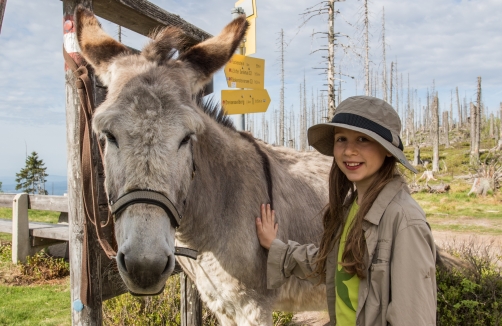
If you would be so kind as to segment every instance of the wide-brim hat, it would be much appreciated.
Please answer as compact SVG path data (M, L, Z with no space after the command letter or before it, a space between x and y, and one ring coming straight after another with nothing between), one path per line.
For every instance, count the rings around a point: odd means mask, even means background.
M309 144L322 154L329 156L333 156L334 142L334 131L335 127L341 127L363 133L370 137L379 143L402 164L414 173L418 173L416 169L409 163L403 152L403 145L399 135L401 128L401 121L397 113L393 107L385 101L371 96L353 96L342 101L336 109L334 117L330 123L323 123L312 126L308 130L308 138Z

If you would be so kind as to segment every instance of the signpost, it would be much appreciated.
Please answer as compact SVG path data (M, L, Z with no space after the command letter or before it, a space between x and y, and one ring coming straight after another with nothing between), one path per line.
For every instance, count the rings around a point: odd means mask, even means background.
M228 87L237 88L264 89L264 70L265 60L256 58L248 57L243 55L235 54L226 65L224 69Z
M256 53L256 26L255 22L257 15L256 5L255 0L240 0L235 3L235 8L240 7L243 9L246 15L249 26L245 36L244 43L244 49L243 54L250 55Z
M242 114L249 113L266 112L271 100L266 89L255 89L253 90L222 90L221 96L223 108L227 114Z
M222 106L227 114L238 114L236 123L238 130L245 130L244 118L244 114L248 113L265 112L270 104L270 98L268 92L264 88L264 74L265 60L246 56L256 52L256 28L255 21L257 14L255 0L240 0L235 3L235 8L232 10L233 18L240 14L246 14L249 25L246 35L238 51L230 60L224 68L225 75L228 87L242 89L236 90L221 90L221 96Z

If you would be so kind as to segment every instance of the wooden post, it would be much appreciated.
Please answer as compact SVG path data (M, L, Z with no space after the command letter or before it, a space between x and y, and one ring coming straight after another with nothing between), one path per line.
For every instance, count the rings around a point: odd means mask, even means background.
M180 273L181 291L181 326L202 326L202 303L199 295L194 283L185 273Z
M90 267L90 277L88 281L91 288L88 304L83 306L81 299L84 295L81 293L83 253L86 219L83 205L81 165L80 158L79 98L75 85L75 79L72 71L66 67L65 72L66 104L67 144L68 172L68 192L70 263L70 272L72 315L72 325L102 325L102 310L100 268L101 262L99 258L100 247L92 236L88 238L87 262ZM92 0L63 0L63 7L64 45L66 50L78 64L82 59L79 53L79 49L75 35L74 10L80 4L92 11Z
M27 258L31 253L30 247L29 230L28 207L28 194L23 193L15 195L13 202L12 236L12 261L15 265L19 262L25 263Z

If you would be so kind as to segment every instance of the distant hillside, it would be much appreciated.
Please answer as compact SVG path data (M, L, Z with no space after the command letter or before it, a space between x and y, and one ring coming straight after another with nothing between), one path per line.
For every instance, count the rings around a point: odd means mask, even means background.
M46 187L46 191L47 189L49 195L62 195L67 193L67 176L49 175L47 178ZM15 177L5 176L0 176L0 182L2 182L2 189L4 193L20 193L21 191L15 189L16 186Z

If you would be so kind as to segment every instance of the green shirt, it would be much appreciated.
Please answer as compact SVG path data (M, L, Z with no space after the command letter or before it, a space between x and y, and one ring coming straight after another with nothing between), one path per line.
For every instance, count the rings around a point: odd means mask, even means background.
M352 325L356 325L356 312L358 305L358 293L360 280L357 274L350 274L345 271L341 265L338 265L335 274L336 302L335 306L336 318L336 324L341 326ZM351 227L351 225L359 208L355 200L351 207L341 236L338 254L338 262L342 262L342 257L345 247L346 239Z

